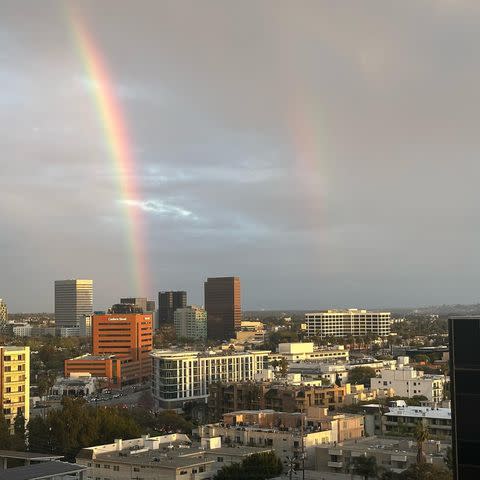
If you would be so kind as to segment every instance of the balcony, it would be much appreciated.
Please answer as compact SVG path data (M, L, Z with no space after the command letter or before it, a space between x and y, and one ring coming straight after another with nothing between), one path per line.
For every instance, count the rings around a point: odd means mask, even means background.
M343 462L337 462L339 461L333 462L335 461L329 461L327 464L328 467L335 468L342 468L343 466Z

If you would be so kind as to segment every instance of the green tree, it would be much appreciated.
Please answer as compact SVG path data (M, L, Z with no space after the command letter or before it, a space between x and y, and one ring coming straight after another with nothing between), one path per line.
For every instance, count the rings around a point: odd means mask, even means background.
M452 474L446 468L440 467L432 464L426 463L421 464L416 464L412 465L405 471L398 475L398 477L392 477L396 480L452 480Z
M289 368L288 362L286 358L282 357L282 358L279 365L281 375L284 376L288 373L288 366Z
M376 458L372 456L361 456L355 458L353 464L353 469L354 473L361 476L366 480L372 477L376 479L378 472L378 468Z
M282 473L283 468L281 460L272 452L251 455L240 463L235 463L225 466L214 476L214 480L263 480L275 477Z
M15 417L14 424L14 431L13 442L12 440L13 446L12 444L13 450L24 451L26 447L26 423L25 418L21 412Z
M8 422L3 414L4 413L0 413L0 449L7 450L11 448L12 439L10 431L10 427Z
M359 366L354 368L349 371L348 379L351 384L362 384L366 386L366 387L370 387L371 382L371 378L373 378L377 375L374 369L370 367Z

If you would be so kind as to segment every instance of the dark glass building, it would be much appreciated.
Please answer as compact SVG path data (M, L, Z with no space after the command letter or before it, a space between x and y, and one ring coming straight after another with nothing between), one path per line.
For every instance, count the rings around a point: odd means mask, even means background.
M159 292L158 297L158 326L174 323L174 313L177 308L183 308L187 306L187 291L165 291L163 292Z
M241 328L242 313L241 308L240 277L218 277L216 278L208 278L204 285L205 308L207 312L207 335L209 339L226 340L233 338L236 330Z
M475 317L454 317L449 319L450 359L450 371L452 402L452 447L455 460L454 475L455 480L475 480L480 479L480 417L479 413L480 401L480 316Z

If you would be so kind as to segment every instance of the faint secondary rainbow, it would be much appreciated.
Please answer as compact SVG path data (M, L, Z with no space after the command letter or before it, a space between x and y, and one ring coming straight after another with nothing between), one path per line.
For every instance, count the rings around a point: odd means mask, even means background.
M144 226L141 211L135 203L140 201L139 192L136 175L136 160L132 151L132 146L124 113L120 102L115 91L115 86L104 58L101 51L80 15L72 13L70 17L76 45L89 78L99 119L103 130L106 144L108 148L121 196L126 223L125 225L128 245L130 251L131 273L136 291L131 294L146 296L150 293L145 248Z

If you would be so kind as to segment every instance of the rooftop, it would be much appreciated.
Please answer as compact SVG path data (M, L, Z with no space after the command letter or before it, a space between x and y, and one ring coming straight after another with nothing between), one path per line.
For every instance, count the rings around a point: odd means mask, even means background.
M61 475L65 475L74 474L86 470L86 467L76 464L57 461L51 461L24 466L16 467L5 470L0 470L0 480L35 480L55 478Z
M446 419L451 420L451 408L439 408L415 406L408 406L406 407L389 407L389 411L384 415L389 416L401 416L406 417L427 418Z
M226 350L214 351L206 351L202 352L198 351L172 350L154 350L150 352L151 356L159 358L173 358L196 357L235 356L244 356L253 354L260 355L267 355L271 352L268 350L242 351L230 351Z
M81 360L96 361L100 361L109 359L114 358L117 356L113 354L97 355L93 355L89 353L83 355L75 357L69 360Z

